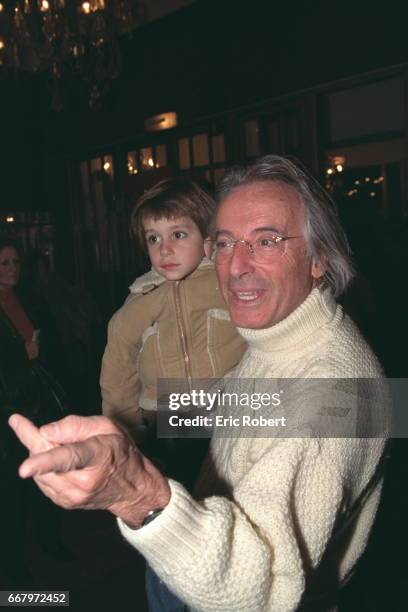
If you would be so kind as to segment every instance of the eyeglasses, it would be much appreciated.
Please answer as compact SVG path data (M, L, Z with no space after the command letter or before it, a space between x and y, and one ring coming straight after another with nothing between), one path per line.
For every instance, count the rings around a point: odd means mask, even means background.
M285 251L285 244L289 239L302 238L302 236L289 236L269 235L267 236L261 236L252 242L242 239L235 240L228 238L219 238L212 241L216 256L219 261L225 261L231 258L234 251L234 247L241 242L247 249L248 254L252 256L257 262L267 262L275 259L283 255Z

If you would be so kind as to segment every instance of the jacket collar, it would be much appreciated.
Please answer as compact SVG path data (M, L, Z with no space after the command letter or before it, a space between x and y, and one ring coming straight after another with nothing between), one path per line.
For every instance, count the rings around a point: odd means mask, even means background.
M133 294L145 294L150 292L162 284L167 280L152 268L150 271L137 278L129 287L130 293ZM206 257L204 257L197 268L192 272L190 276L194 275L198 271L213 269L214 265L212 261Z

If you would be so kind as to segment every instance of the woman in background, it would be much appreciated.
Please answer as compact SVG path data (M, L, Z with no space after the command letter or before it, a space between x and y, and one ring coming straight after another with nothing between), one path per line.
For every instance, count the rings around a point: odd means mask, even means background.
M25 455L23 447L14 441L6 422L10 414L16 410L20 410L40 424L63 416L65 407L65 393L40 361L39 334L34 317L24 304L16 291L21 269L21 260L19 246L9 238L0 237L0 494L2 501L0 508L0 588L20 587L29 583L29 573L26 558L26 512L28 507L33 508L41 536L45 536L44 521L55 524L55 519L48 513L35 512L36 498L29 486L17 476L18 466ZM51 530L48 525L46 534L51 535ZM42 520L37 520L41 513L43 514Z
M15 347L15 351L19 352L21 348L21 341L23 341L27 357L30 360L37 358L39 353L38 342L38 333L17 296L14 291L20 277L21 263L19 250L16 244L5 238L0 238L0 293L1 325L7 325L7 319L10 324L8 331L14 339L10 345Z
M36 329L14 291L19 279L21 266L19 249L13 241L6 238L0 238L0 474L1 478L0 489L4 501L1 506L1 538L2 542L0 562L0 583L3 588L12 587L20 581L26 583L28 576L28 570L25 563L24 546L24 514L23 510L25 485L17 476L18 465L25 452L14 442L8 432L6 422L14 401L20 376L28 373L28 365L30 361L37 358L39 353Z
M65 410L65 393L44 364L42 356L40 333L33 310L28 308L25 301L16 290L20 278L21 264L20 249L12 239L0 237L0 411L20 409L39 425L62 416Z

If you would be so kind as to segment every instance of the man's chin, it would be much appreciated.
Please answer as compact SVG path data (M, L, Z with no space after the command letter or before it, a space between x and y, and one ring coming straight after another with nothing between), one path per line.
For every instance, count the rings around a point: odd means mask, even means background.
M265 311L265 306L268 302L268 297L267 292L263 291L253 292L253 298L250 292L244 293L244 297L240 299L237 294L232 292L228 294L228 308L232 322L238 327L259 328L267 327L269 323L270 314Z
M233 324L237 327L247 328L252 329L262 329L270 326L270 321L268 316L263 313L256 310L256 309L251 310L247 307L245 308L230 308L230 317Z

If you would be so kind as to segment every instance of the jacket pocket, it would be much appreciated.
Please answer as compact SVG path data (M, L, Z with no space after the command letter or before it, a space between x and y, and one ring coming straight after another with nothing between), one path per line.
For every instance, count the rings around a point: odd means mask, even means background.
M207 347L213 375L215 377L221 376L227 373L235 367L241 359L245 351L246 345L238 333L235 327L230 320L229 314L226 310L218 309L210 309L207 314L208 338L208 345Z
M156 387L157 379L162 377L163 369L163 361L160 348L158 324L156 323L146 329L143 334L139 356L139 375L142 387L140 403L143 404L143 399L156 400Z

